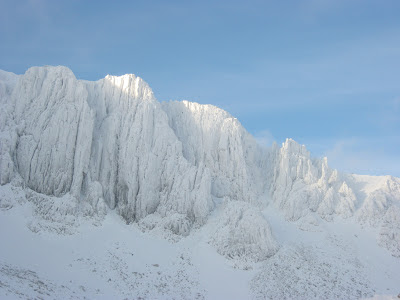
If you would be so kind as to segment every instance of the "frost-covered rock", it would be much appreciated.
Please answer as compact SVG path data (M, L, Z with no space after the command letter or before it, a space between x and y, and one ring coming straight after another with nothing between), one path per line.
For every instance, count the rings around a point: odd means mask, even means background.
M40 193L50 195L61 196L68 192L78 196L82 182L83 174L87 170L89 162L93 125L93 113L87 103L87 91L83 83L77 80L71 71L64 67L47 67L43 68L31 68L19 80L11 97L11 101L14 105L13 117L18 129L18 138L15 149L12 150L18 172L30 188Z
M280 149L274 144L269 165L274 166L271 172L270 198L274 204L282 210L287 220L298 220L316 212L323 219L331 221L337 216L344 218L354 217L361 223L376 227L381 227L380 243L390 250L394 254L398 252L396 241L398 223L393 213L400 205L400 179L389 176L365 176L344 174L329 168L326 158L322 159L312 159L305 147L288 138Z
M379 242L383 247L387 248L391 252L393 256L400 257L400 206L391 206L386 213L383 222L381 229L379 233Z
M2 106L3 112L1 113L4 113L4 108L8 107L7 106L12 93L18 81L19 76L13 73L0 70L0 103ZM2 127L7 119L8 118L2 118L0 121L0 128L3 128Z
M30 69L17 80L7 73L1 78L6 77L2 82L2 102L6 102L8 110L2 114L1 165L1 183L5 184L11 181L13 174L18 173L22 178L26 186L39 193L60 197L68 193L89 205L83 206L88 214L104 212L104 202L112 209L116 209L128 222L136 221L156 212L163 217L174 213L186 216L190 228L194 223L203 224L212 208L211 191L214 179L209 169L202 160L194 163L187 160L183 154L182 143L169 126L169 119L159 103L155 100L152 90L142 79L133 75L109 76L96 82L79 81L67 67L36 67ZM174 229L179 228L180 220L176 225L172 219L169 226Z
M13 171L19 173L27 186L36 192L59 197L68 193L74 197L90 204L91 208L87 207L87 213L104 212L104 201L112 209L116 208L129 223L157 211L164 215L172 211L188 215L191 222L204 222L211 207L209 188L211 184L207 169L201 167L195 168L188 163L182 155L181 145L168 125L168 119L147 84L133 74L119 77L109 76L97 82L78 81L67 67L44 67L30 69L11 85L9 79L2 84L2 102L7 101L8 114L2 113L1 166L1 184L10 183Z
M191 228L193 224L187 216L187 215L177 213L173 213L163 217L157 213L155 213L147 216L139 221L139 227L144 231L155 231L155 233L171 241L178 241L181 237L185 237L189 235Z
M218 253L232 259L256 262L266 259L274 254L278 249L278 245L271 232L269 224L260 211L248 203L235 201L229 201L224 203L223 211L219 217L215 233L211 236L210 244L214 246Z
M12 111L11 106L11 100L10 100L12 92L13 91L18 80L18 75L8 72L0 70L0 104L1 108L0 117L0 185L3 185L11 181L14 173L14 164L10 155L10 150L11 146L15 140L16 133L14 128L9 129L9 124L11 117L10 115Z
M400 178L396 178L391 176L367 176L353 175L353 177L360 187L360 193L363 198L363 200L357 213L357 217L360 222L375 226L381 222L390 207L395 206L400 206Z
M186 101L174 101L161 103L169 118L169 124L182 144L183 155L193 166L203 165L210 170L212 181L211 193L217 197L222 197L249 202L257 202L258 198L265 192L267 182L266 177L267 170L266 161L266 151L261 148L254 139L242 126L238 120L223 110L211 105L203 105Z
M322 159L312 159L304 145L301 145L288 138L279 150L276 146L272 147L275 154L273 160L274 170L271 190L272 198L275 204L283 210L288 220L296 220L308 214L308 213L317 211L322 217L327 218L334 214L340 215L343 217L349 217L353 215L357 199L353 191L338 172L329 168L326 158Z
M150 87L140 78L133 75L109 76L96 82L77 80L67 67L33 67L17 80L11 75L7 75L2 101L8 102L9 115L4 115L8 128L2 127L9 137L2 139L1 156L1 184L9 183L14 173L18 173L29 188L39 193L60 197L68 193L88 204L84 210L89 214L104 211L103 203L116 210L129 222L137 221L155 212L162 217L168 217L172 214L184 215L190 227L194 224L204 224L213 205L211 199L212 195L250 202L257 202L266 185L263 151L237 120L224 111L215 107L186 102L174 102L161 104L156 100ZM169 227L175 232L187 234L180 218L171 218Z
M275 144L269 149L262 148L236 119L226 112L212 105L202 105L186 101L158 102L149 86L140 78L132 74L121 76L108 76L96 82L78 80L67 67L32 67L22 76L0 70L0 185L14 182L44 196L52 197L49 206L70 201L85 216L102 216L110 209L116 210L128 223L137 222L146 230L161 229L182 237L190 234L191 229L205 224L210 213L214 208L213 197L232 199L237 207L226 208L234 214L224 217L227 221L213 239L217 249L222 249L227 241L223 235L229 236L239 243L230 256L248 255L253 261L264 258L274 252L267 245L268 236L267 223L257 212L258 208L272 204L280 208L287 220L298 220L311 214L330 221L336 217L355 218L362 223L377 227L385 223L382 236L385 241L397 227L393 213L400 204L400 180L392 177L369 177L343 174L328 167L327 159L313 159L305 147L289 139L280 148ZM264 240L259 244L252 244L260 235ZM231 233L238 223L241 232ZM252 204L254 208L248 208L244 202ZM74 209L68 215L78 214ZM392 245L390 240L382 245ZM253 246L246 248L247 241Z

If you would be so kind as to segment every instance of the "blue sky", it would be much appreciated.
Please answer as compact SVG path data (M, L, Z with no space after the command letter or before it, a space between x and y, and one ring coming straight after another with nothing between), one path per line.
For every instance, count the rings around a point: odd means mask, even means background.
M335 0L272 1L102 1L0 0L0 68L20 74L33 65L67 65L80 79L97 80L108 74L119 75L131 72L142 77L150 84L159 100L183 99L216 105L225 109L238 118L247 129L261 141L269 145L273 139L279 143L290 137L305 145L316 156L327 155L330 165L344 171L366 174L388 174L400 176L400 1Z

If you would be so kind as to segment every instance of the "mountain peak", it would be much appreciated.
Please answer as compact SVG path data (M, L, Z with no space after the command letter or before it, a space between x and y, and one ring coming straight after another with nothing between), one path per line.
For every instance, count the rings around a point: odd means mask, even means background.
M126 74L119 76L107 75L103 80L109 83L116 88L134 98L135 99L152 100L156 100L153 92L149 85L140 77L133 74Z
M288 220L298 220L310 214L317 214L324 219L331 219L336 216L366 220L383 219L388 211L400 201L400 193L396 181L374 188L376 179L363 180L354 176L340 175L329 167L326 159L312 159L306 147L288 138L279 150L276 144L269 150L258 146L255 140L242 126L238 120L225 111L212 105L204 105L187 101L157 102L149 85L142 79L133 74L118 76L107 75L104 79L94 82L78 80L69 68L61 66L31 67L14 85L6 85L1 101L7 109L1 112L0 128L8 138L2 138L0 181L5 184L19 177L25 186L38 193L59 197L67 194L89 207L94 212L103 211L104 206L117 211L128 222L138 222L146 228L161 228L180 236L190 234L192 228L205 224L219 199L244 202L256 206L276 205ZM238 216L250 207L244 206L239 211ZM16 78L11 74L1 73L7 78ZM385 242L393 246L394 238ZM379 213L373 208L379 206Z

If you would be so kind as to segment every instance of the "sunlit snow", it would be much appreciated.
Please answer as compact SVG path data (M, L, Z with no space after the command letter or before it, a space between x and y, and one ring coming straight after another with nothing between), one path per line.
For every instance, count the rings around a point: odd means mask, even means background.
M221 299L346 298L395 297L400 291L400 179L390 176L365 176L344 173L330 168L327 159L312 158L305 147L288 138L282 145L262 146L228 113L212 105L202 105L186 101L158 102L149 86L136 75L110 76L95 82L77 80L68 67L32 67L23 76L0 71L0 251L0 298L74 298Z

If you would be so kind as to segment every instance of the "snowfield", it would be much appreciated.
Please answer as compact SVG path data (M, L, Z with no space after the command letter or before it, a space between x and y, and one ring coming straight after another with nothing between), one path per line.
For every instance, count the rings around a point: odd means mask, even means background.
M312 158L306 148L289 139L280 147L275 144L270 148L261 147L235 118L217 107L184 101L158 102L149 86L136 75L110 76L95 82L77 80L68 67L32 67L22 76L0 70L0 240L0 298L89 299L337 299L395 299L400 291L400 179L390 176L365 176L342 173L329 167L327 159Z

